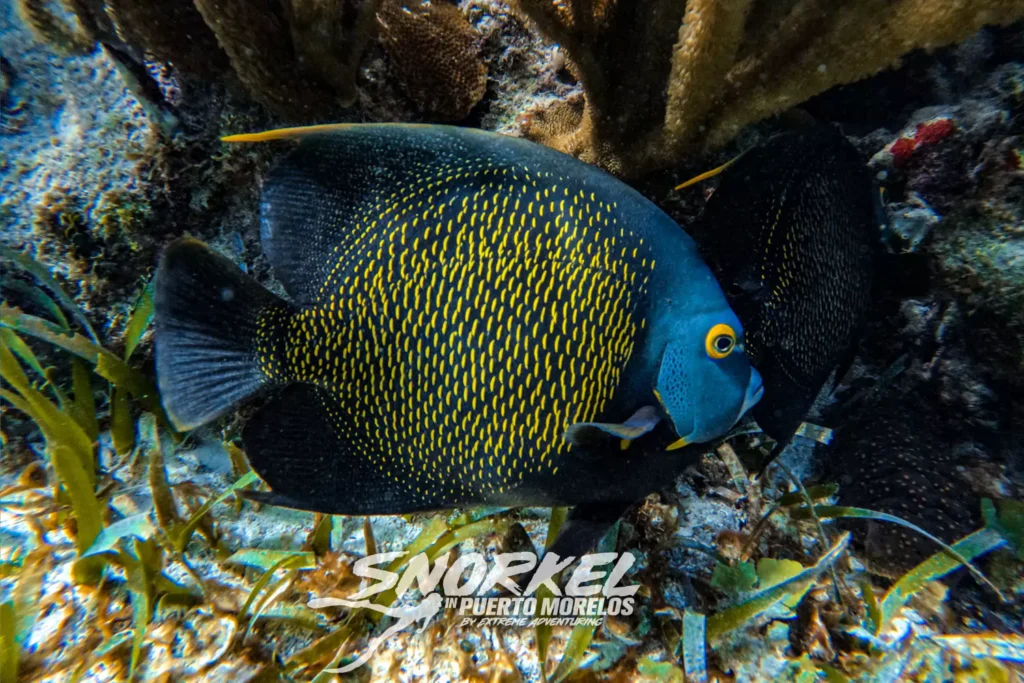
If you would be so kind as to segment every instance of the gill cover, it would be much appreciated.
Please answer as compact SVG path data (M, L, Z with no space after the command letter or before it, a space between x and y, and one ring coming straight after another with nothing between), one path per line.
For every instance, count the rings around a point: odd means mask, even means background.
M680 438L669 450L691 443L706 442L725 435L747 410L759 400L763 391L760 375L750 364L742 344L742 329L738 320L708 321L704 315L692 322L682 333L668 342L662 357L656 387L658 395Z

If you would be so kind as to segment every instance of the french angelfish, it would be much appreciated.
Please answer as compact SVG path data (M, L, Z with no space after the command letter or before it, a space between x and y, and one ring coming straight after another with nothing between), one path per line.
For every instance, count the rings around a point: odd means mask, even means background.
M764 396L751 413L761 428L780 443L793 436L833 371L843 372L853 359L859 335L870 305L880 221L878 199L865 165L854 148L837 129L821 126L779 135L745 152L722 171L720 184L709 199L699 222L707 237L701 241L702 251L716 273L731 306L745 325L748 354L764 380Z
M633 502L671 481L693 458L693 449L665 447L712 440L726 433L761 395L761 381L745 354L742 327L692 241L670 218L632 189L594 167L531 142L465 128L383 124L318 127L227 138L231 142L293 138L299 143L271 169L261 190L261 244L290 301L280 299L210 248L192 239L178 240L164 251L156 278L156 362L159 387L168 416L183 430L214 420L265 388L279 392L247 422L241 437L252 467L272 490L254 496L271 504L337 514L393 514L468 506L593 506L601 530Z

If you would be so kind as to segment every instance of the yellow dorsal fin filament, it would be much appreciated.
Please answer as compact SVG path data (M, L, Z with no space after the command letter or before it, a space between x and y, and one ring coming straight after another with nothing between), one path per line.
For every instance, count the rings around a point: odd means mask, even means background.
M226 136L221 138L221 142L233 143L260 142L289 139L296 139L313 134L340 131L353 125L348 123L336 123L306 126L281 128L253 133L245 133Z
M720 166L700 174L673 188L678 191L717 175L723 171L738 159L742 154L728 161Z
M337 132L357 127L367 127L374 126L381 127L392 126L415 127L425 127L430 124L375 124L343 123L332 123L315 125L274 129L260 132L230 135L221 138L221 142L232 143L240 143L261 142L292 139L297 140L309 135Z

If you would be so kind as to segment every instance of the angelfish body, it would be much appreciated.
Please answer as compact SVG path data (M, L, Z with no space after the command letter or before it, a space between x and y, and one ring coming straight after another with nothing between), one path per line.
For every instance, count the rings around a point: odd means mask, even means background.
M665 445L681 436L693 443L723 435L760 396L760 380L742 350L742 328L690 239L663 213L627 186L598 170L532 143L473 130L439 126L353 125L298 131L299 144L274 167L265 180L261 200L261 243L291 302L276 297L199 242L184 239L167 248L158 271L156 290L156 350L159 387L170 418L186 430L210 420L266 387L284 388L246 424L242 439L252 466L273 490L263 498L277 504L340 514L386 514L484 504L551 505L633 500L664 484L684 465L686 449L665 453Z
M780 442L794 434L832 373L850 363L871 302L880 219L878 197L864 163L856 150L837 129L821 126L779 135L743 153L721 173L721 181L700 218L708 237L700 243L732 307L745 325L748 354L764 380L764 397L751 412L762 429Z

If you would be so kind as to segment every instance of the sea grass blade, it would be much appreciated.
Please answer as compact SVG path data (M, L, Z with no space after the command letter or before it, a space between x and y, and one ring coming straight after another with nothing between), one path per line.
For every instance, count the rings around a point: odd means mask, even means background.
M363 532L366 556L374 555L377 554L377 545L370 519L367 515L363 521Z
M65 329L70 329L70 324L60 307L41 287L33 286L19 280L12 280L4 285L22 294L49 314L53 321Z
M17 616L13 599L0 603L0 681L17 681L19 668L20 648L14 637Z
M814 513L821 518L847 518L866 519L893 523L912 530L930 540L940 547L963 565L980 582L988 586L1005 602L1004 597L997 587L979 570L971 564L967 557L959 554L956 550L925 530L903 519L893 515L861 508L841 506L814 506ZM794 519L806 519L811 517L810 511L806 507L795 510L791 513Z
M28 345L16 334L11 330L4 328L0 328L0 344L7 346L13 352L27 365L35 371L39 377L46 379L46 371Z
M725 634L745 624L750 620L789 596L799 592L804 592L818 577L821 573L831 566L848 545L850 537L850 533L844 533L819 560L816 564L793 577L774 586L755 594L743 602L708 617L706 625L707 643L714 644Z
M134 554L123 551L118 555L124 568L133 611L133 631L129 675L128 679L129 683L134 679L137 669L143 641L152 614L154 577L160 572L162 561L160 550L152 540L142 541L135 539L134 544Z
M548 623L542 622L535 627L539 660L542 678L546 679L546 661L553 627ZM550 548L555 541L568 515L568 507L552 507L545 544L545 549ZM538 606L544 604L545 600L553 597L549 588L545 585L541 585L537 591L536 598Z
M550 678L551 683L561 683L578 668L592 641L597 627L596 623L590 623L590 618L586 621L575 625L571 632L562 657Z
M250 472L238 479L225 491L217 497L209 499L193 513L178 533L171 539L172 544L179 553L183 552L196 528L202 519L216 504L221 502L237 491L260 480L254 472Z
M600 623L600 619L595 618L592 623L582 622L575 625L570 633L566 648L551 678L553 683L561 683L573 673L582 665L584 657L592 641L597 628ZM597 552L606 552L614 550L618 536L619 524L617 521L597 544Z
M8 382L20 396L21 401L10 401L30 416L39 428L47 442L49 448L57 444L64 444L79 457L91 481L95 481L95 470L93 442L75 421L42 395L39 391L32 386L13 353L6 345L0 345L0 376ZM10 394L6 392L2 396L9 399Z
M873 625L876 633L880 632L881 628L884 623L881 607L878 597L875 592L870 578L866 575L861 577L859 583L861 590L862 601L865 606L868 617Z
M125 361L129 360L149 326L154 316L154 280L151 281L145 286L133 308L126 328L124 340L125 345L124 356Z
M425 551L428 559L432 562L456 545L489 531L501 534L504 530L505 522L501 520L495 520L490 517L482 520L450 530L440 537L430 548Z
M71 298L53 278L46 268L31 258L20 253L8 247L0 245L0 257L10 260L35 277L39 282L53 293L64 307L82 327L90 339L98 344L98 337L84 314Z
M321 614L303 605L293 604L278 604L270 605L269 600L267 605L261 608L261 611L253 616L251 624L261 619L285 620L311 630L321 630L326 626Z
M765 590L796 576L806 568L798 562L786 559L761 558L757 563L756 570L759 580L758 586L760 590ZM790 609L794 609L802 598L804 593L795 593L783 599L783 604Z
M159 428L155 419L145 414L139 421L140 427L145 439L151 446L148 452L149 459L147 475L157 523L168 539L172 537L183 523L168 481L164 460Z
M132 452L136 442L136 429L132 414L128 393L119 387L114 387L111 394L110 407L110 432L114 448L117 454L122 456Z
M256 622L264 615L265 611L278 601L282 596L290 590L298 574L299 569L289 569L283 578L269 586L262 597L251 607L252 616L248 620L242 639L243 642L247 640ZM316 614L312 609L302 606L311 613Z
M823 484L805 487L808 495L814 500L830 497L838 492L839 488L838 484ZM795 491L782 495L776 504L780 507L790 507L796 505L805 503L805 499L802 491Z
M686 610L683 616L683 623L682 646L684 671L687 679L693 683L708 683L706 656L706 619L705 615Z
M93 486L78 457L67 447L59 445L52 449L51 458L53 466L71 500L75 515L77 528L76 545L80 559L76 561L73 570L77 582L91 584L98 580L105 562L99 558L87 558L83 556L99 535L103 527L102 506L95 493Z
M1018 664L1024 664L1024 635L1016 633L985 632L983 633L936 635L929 637L932 641L966 659L982 658L1006 661Z
M485 519L453 529L448 529L438 536L430 546L419 550L420 540L419 536L410 544L405 555L397 559L387 568L397 573L406 566L409 560L420 552L425 554L429 562L434 562L440 556L458 544L489 531L495 531L500 533L501 523L489 518ZM395 600L397 596L396 588L392 588L378 594L374 600L375 604L390 606ZM368 614L368 618L375 622L379 621L383 615L375 611ZM439 518L444 522L443 517ZM432 530L429 526L427 530Z
M98 435L98 422L90 382L88 369L77 359L72 360L72 388L75 401L70 401L55 379L55 372L53 368L44 368L30 347L11 329L0 327L0 345L5 345L19 358L45 380L58 402L59 409L68 413L80 424L91 440L95 441Z
M71 363L73 400L71 404L71 411L73 416L89 437L94 441L98 438L99 426L91 380L91 374L83 362L77 358L73 358Z
M266 567L262 575L253 586L238 613L240 618L247 617L250 608L262 590L270 581L277 570L281 569L310 568L316 565L311 553L290 553L286 551L265 551L274 553L275 556L284 555ZM260 554L258 550L241 551L251 554Z
M316 559L312 552L302 551L247 549L243 549L236 552L224 561L225 564L239 565L256 568L265 572L281 567L283 562L291 561L290 567L295 568L307 569L316 567Z
M314 529L309 539L309 546L316 556L322 556L330 550L331 544L331 537L333 529L333 516L328 514L324 514L314 518Z
M89 547L83 552L82 557L90 557L105 553L119 553L118 544L123 539L133 538L145 541L153 536L155 529L147 513L141 513L124 518L111 524L102 530Z
M152 384L146 377L113 354L80 334L71 334L50 322L23 312L4 303L0 303L0 325L51 343L94 365L97 373L118 387L124 388L138 400L147 411L163 416L156 391Z
M970 561L1006 543L1005 539L995 529L983 528L956 542L952 547L952 553L944 550L933 555L906 573L891 586L882 599L880 605L880 619L876 629L876 634L880 632L893 616L905 605L907 601L927 583L941 578L963 565L969 566Z
M56 400L56 405L59 411L66 414L77 422L77 418L74 413L74 406L72 401L64 390L60 385L57 369L53 367L49 367L44 370L44 374L46 381L46 385L53 393Z

